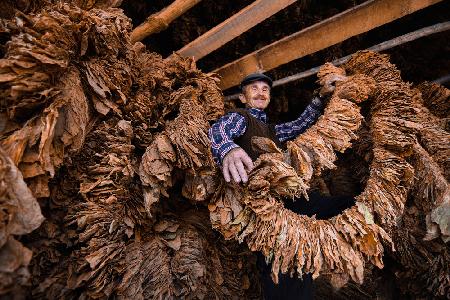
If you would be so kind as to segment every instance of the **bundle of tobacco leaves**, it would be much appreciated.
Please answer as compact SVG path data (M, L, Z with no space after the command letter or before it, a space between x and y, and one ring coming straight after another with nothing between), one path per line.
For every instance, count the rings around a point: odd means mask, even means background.
M246 247L222 239L212 230L206 207L186 208L187 202L179 192L164 192L166 202L153 209L145 191L155 189L154 180L163 169L151 167L148 179L139 176L139 166L148 163L145 149L159 144L160 136L175 144L176 157L171 168L188 173L202 166L213 166L206 133L208 122L223 113L223 99L215 76L199 72L191 60L178 57L167 60L146 51L141 44L131 45L128 40L131 24L121 11L113 8L84 10L72 3L57 2L29 14L19 13L16 19L5 23L10 34L1 63L1 177L2 237L1 241L2 283L0 293L7 297L20 294L36 298L171 298L258 298L260 293L254 256ZM23 238L24 246L13 237L26 234L40 227ZM191 147L198 142L201 148ZM41 208L46 218L43 223Z
M374 96L370 114L370 127L374 154L370 167L370 175L365 189L358 199L366 204L375 217L375 221L383 227L391 236L397 251L391 254L401 265L394 271L404 292L411 295L423 297L430 294L436 297L448 297L450 279L448 275L449 260L447 243L449 239L449 224L450 192L446 175L450 148L448 141L450 134L442 128L441 120L424 106L424 103L441 103L442 95L448 95L448 89L428 85L432 91L427 92L426 84L421 86L424 98L420 92L401 80L399 71L389 61L387 56L365 51L352 57L345 67L350 74L364 74L373 77L377 82L379 91Z

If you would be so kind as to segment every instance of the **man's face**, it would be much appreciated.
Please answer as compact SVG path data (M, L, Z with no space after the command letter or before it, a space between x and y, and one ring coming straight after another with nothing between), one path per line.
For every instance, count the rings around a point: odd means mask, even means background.
M242 103L246 104L247 107L253 108L257 108L263 110L267 107L270 101L270 86L264 81L256 81L250 83L244 87L242 93L239 97Z

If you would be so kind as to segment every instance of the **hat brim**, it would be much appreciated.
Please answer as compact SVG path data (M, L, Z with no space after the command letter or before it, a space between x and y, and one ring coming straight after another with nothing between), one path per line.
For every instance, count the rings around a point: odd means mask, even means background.
M271 78L263 74L259 73L253 73L255 74L251 74L245 77L240 84L240 88L242 91L244 87L253 82L258 81L262 81L266 82L272 89L272 86L273 82Z

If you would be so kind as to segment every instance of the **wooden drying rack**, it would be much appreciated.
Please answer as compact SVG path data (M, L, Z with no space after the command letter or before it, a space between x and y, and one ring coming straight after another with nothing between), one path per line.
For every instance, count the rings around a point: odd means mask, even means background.
M281 39L214 70L221 78L220 87L224 90L237 85L247 74L255 72L265 72L292 61L339 43L349 38L363 33L439 2L443 0L370 0ZM185 57L192 57L197 61L296 1L292 0L256 0L251 4L180 49L176 53ZM177 0L161 11L150 16L145 22L134 29L131 35L131 41L137 42L152 34L163 30L175 19L200 2L200 0ZM437 32L449 30L449 22L445 22L419 30L369 48L370 50L379 51ZM313 69L275 81L275 85L279 85L315 74L318 70ZM333 63L343 63L347 56Z

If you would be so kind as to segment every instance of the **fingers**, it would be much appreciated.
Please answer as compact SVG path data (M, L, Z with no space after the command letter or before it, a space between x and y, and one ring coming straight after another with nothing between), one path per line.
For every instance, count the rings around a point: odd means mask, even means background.
M342 82L347 80L347 78L345 75L333 74L332 75L328 75L322 80L321 81L322 87L320 90L319 95L322 96L326 96L334 92L336 85L337 82Z
M228 167L229 167L229 169L234 181L237 183L238 183L242 180L241 179L238 172L234 161L231 161Z
M334 81L326 81L320 91L320 95L323 96L329 95L330 94L335 90Z
M337 81L346 81L348 77L341 75L336 74L331 76L330 77L326 82L325 85L329 86L333 86L335 85Z
M343 75L338 75L338 73L335 77L335 81L345 81L347 80L347 76Z
M229 164L229 160L228 157L225 157L223 161L223 172L224 178L226 182L230 182Z
M242 162L241 158L238 157L235 161L235 165L237 170L239 174L238 174L242 182L246 183L248 180L247 172L246 171Z
M325 84L320 90L319 94L321 97L326 96L332 93L334 89L334 87L330 88L331 87L327 84Z
M249 156L245 153L243 154L246 154L242 156L242 159L241 157L243 163L247 170L247 172L250 172L253 168L254 167L253 162Z
M334 82L332 83L330 83L326 86L328 94L331 94L335 89L335 87Z

